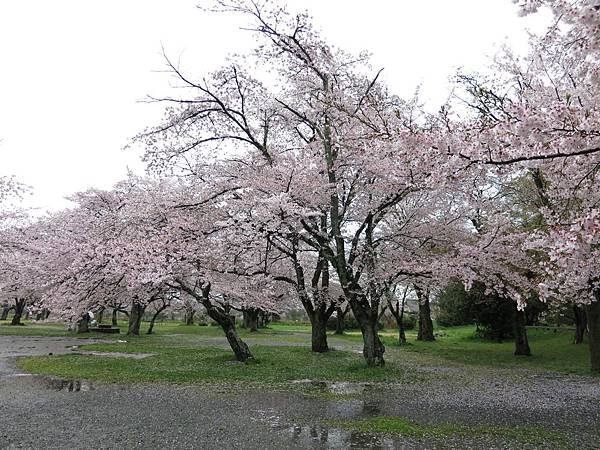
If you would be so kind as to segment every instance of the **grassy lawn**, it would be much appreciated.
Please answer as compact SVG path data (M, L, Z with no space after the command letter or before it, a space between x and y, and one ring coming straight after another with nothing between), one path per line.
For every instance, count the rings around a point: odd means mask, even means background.
M475 337L474 332L474 327L470 326L442 329L438 330L442 335L434 342L420 342L408 335L410 344L403 347L402 351L411 352L429 356L436 359L467 365L479 365L509 368L520 368L549 370L568 373L589 375L590 371L589 352L587 341L578 345L573 344L573 337L572 333L553 332L539 329L528 329L529 342L532 353L530 357L514 356L514 341L508 340L500 343L492 342ZM389 346L397 345L397 341L389 337L384 337L384 342Z
M96 336L95 333L84 335L78 335L68 331L65 324L45 323L33 323L29 321L23 321L23 325L19 326L11 326L9 321L0 321L0 335L36 336L54 336L85 337Z
M521 447L526 446L541 446L562 449L575 448L570 446L568 438L565 434L539 427L464 426L449 424L427 425L421 425L400 417L375 417L366 419L350 420L331 420L326 422L331 426L364 433L376 433L393 434L415 438L432 438L438 440L456 437L477 437L477 436L498 438L503 440L505 444L508 441Z
M198 383L207 382L274 384L293 380L348 381L415 381L414 374L409 373L398 364L390 363L384 370L367 368L359 355L350 352L332 351L326 354L314 354L303 347L253 345L251 348L256 360L246 363L237 363L230 352L222 348L202 346L195 348L170 346L164 339L154 338L152 342L146 342L141 338L121 344L96 344L84 346L85 350L155 353L155 356L139 360L82 355L69 355L21 358L18 362L19 366L26 371L53 375L64 378L79 378L119 383L136 382Z
M65 323L51 323L24 321L22 326L10 326L10 320L5 321L0 321L0 335L41 336L63 336L87 338L100 336L104 338L119 337L119 335L115 335L100 333L77 334L67 330ZM176 321L163 322L156 323L154 329L154 335L193 335L209 337L223 337L223 330L218 326L202 326L194 325L188 326ZM288 335L292 333L310 333L310 325L300 323L298 324L272 324L266 329L262 329L257 333L251 333L243 329L238 329L240 336L251 336L259 338L268 338L274 335ZM121 331L121 338L125 335L128 325L127 321L118 320L118 326ZM140 332L144 335L148 328L148 323L143 322Z
M422 365L484 366L510 368L523 368L589 375L589 360L587 344L573 345L571 334L541 330L528 330L533 357L514 357L513 341L498 343L475 338L473 326L439 329L436 342L416 342L416 331L407 332L408 345L398 346L396 330L382 330L381 335L387 349L386 356L387 364L384 369L366 369L360 353L336 350L324 355L311 354L306 348L310 343L310 327L305 324L275 324L256 333L240 330L241 337L248 340L256 360L247 364L235 364L231 351L222 347L213 347L209 340L223 337L223 331L217 326L186 326L178 322L166 322L156 324L155 334L150 336L128 337L121 335L100 334L83 336L70 333L61 325L30 324L20 327L0 325L0 334L91 337L127 339L127 343L85 345L85 350L155 353L156 356L141 360L72 355L21 359L19 363L24 370L70 378L83 378L113 382L141 382L162 381L175 383L218 382L249 382L274 383L302 379L362 381L407 380L416 376L407 373L403 363L407 359ZM344 345L352 344L360 348L361 336L359 331L350 331L342 336L330 335L330 346L344 349ZM120 322L121 331L126 330L126 322ZM147 329L144 323L142 333Z
M549 370L565 373L590 375L589 348L587 342L577 345L573 344L573 333L539 329L528 329L528 336L532 357L514 356L514 343L511 339L501 342L494 342L476 337L474 325L446 328L437 327L434 332L438 335L435 342L422 342L416 340L417 330L406 331L407 344L398 346L397 330L382 330L379 335L389 352L396 350L426 357L428 362L434 364L454 364L511 368L519 368ZM359 331L349 331L344 335L344 339L361 342L361 335Z

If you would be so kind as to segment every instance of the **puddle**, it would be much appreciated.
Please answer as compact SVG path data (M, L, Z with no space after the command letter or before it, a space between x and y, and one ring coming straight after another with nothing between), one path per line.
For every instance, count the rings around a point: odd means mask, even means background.
M322 392L326 392L341 395L352 395L367 392L373 388L373 384L362 382L348 382L344 381L338 382L319 381L306 379L304 380L295 380L291 383L298 385L304 385Z
M95 389L92 383L86 380L67 380L44 377L42 379L44 384L46 388L56 391L69 392L84 392L91 391L95 390Z
M394 436L353 431L322 424L303 425L297 424L291 424L283 419L274 408L252 410L255 420L269 424L272 430L289 438L290 442L297 446L309 448L358 449L392 449L415 448L411 445L407 445L407 441L399 436Z
M371 449L378 450L415 448L416 447L399 437L353 431L321 425L293 425L291 426L275 426L274 429L289 436L290 442L300 446L309 448L358 449Z

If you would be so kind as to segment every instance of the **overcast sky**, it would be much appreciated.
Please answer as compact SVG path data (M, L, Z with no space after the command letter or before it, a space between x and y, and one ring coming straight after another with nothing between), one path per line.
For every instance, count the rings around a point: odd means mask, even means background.
M57 209L68 204L63 198L70 193L92 187L108 188L125 176L127 167L139 172L144 171L138 155L121 149L133 135L160 120L162 106L141 102L148 94L157 96L168 92L171 80L164 67L161 44L172 59L178 60L186 73L197 77L217 67L227 54L251 48L253 36L238 29L244 22L235 16L208 14L195 7L202 0L1 0L0 8L0 174L13 174L34 188L34 194L26 200L27 205L47 209ZM442 104L449 92L448 79L458 67L483 71L503 42L525 52L528 29L542 31L548 16L521 18L510 0L289 0L290 10L310 10L316 24L331 43L350 51L368 50L373 53L374 68L385 67L384 77L395 93L409 97L420 83L421 92L430 105Z

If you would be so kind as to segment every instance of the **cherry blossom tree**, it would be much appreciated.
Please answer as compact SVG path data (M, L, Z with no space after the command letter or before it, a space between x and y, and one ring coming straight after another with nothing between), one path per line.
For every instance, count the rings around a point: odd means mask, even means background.
M144 144L150 168L162 172L189 173L201 179L206 165L228 163L220 180L227 182L214 190L216 194L234 192L248 203L261 203L267 214L252 214L259 222L258 229L266 233L271 244L292 263L296 277L287 277L287 281L294 285L310 316L315 304L325 305L312 324L322 323L333 310L329 302L314 302L318 295L310 297L298 268L305 270L296 254L307 249L313 254L311 287L314 294L316 283L321 283L319 290L325 292L329 268L333 269L345 298L361 326L364 340L364 355L369 365L383 365L383 346L377 335L376 324L383 291L374 241L382 231L382 221L396 205L413 192L438 183L447 155L429 142L414 117L415 105L401 101L388 93L377 74L368 76L363 69L369 64L367 55L352 56L328 46L313 28L306 15L291 16L285 10L251 2L216 2L216 10L245 14L253 24L253 29L265 43L252 57L263 67L272 67L277 88L268 89L251 72L252 64L237 61L200 81L192 81L171 64L172 71L191 92L189 97L160 99L172 103L164 122L137 137Z
M594 229L593 225L598 203L597 174L600 155L598 97L600 67L598 63L600 10L598 2L585 0L570 2L559 0L518 2L524 14L530 14L542 7L549 7L557 19L545 35L532 39L530 56L518 58L509 50L498 57L495 68L496 78L485 80L476 76L460 76L468 96L462 99L477 113L472 121L461 124L462 142L455 141L452 154L471 165L488 165L504 176L529 176L536 189L539 202L539 219L536 228L529 231L535 235L526 237L532 249L542 254L534 260L541 263L536 270L546 274L540 293L543 298L565 303L571 302L584 305L588 316L592 370L600 372L600 332L597 272L594 268ZM579 251L574 251L575 242L583 243ZM574 244L573 251L566 249Z

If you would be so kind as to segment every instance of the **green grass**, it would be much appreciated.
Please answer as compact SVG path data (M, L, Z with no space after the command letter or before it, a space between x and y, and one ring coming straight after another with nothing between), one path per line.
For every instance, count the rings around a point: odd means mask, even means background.
M410 338L410 345L402 347L402 351L412 352L428 356L441 362L450 362L473 366L485 366L509 368L522 368L538 370L549 370L567 373L590 375L589 351L587 342L577 345L573 344L573 338L572 333L559 333L538 329L528 330L529 343L533 356L514 356L514 342L510 340L501 343L488 341L474 336L474 326L464 326L437 330L447 335L436 338L436 342L420 342ZM397 340L384 336L384 342L389 346L397 346Z
M48 336L71 337L104 337L109 335L95 333L83 334L79 335L68 330L67 329L65 324L45 323L33 323L29 321L23 321L23 325L19 326L11 326L9 321L0 321L0 335L23 336Z
M366 433L377 433L396 434L407 437L418 438L429 438L440 439L458 437L467 437L486 436L505 440L509 440L522 446L527 445L542 446L546 448L559 448L563 449L570 448L567 437L561 433L539 427L464 426L451 424L421 425L401 417L374 417L365 419L351 420L331 420L326 422L331 426Z
M386 359L392 369L407 359L430 366L441 365L516 368L556 371L566 373L589 375L589 352L587 344L573 345L571 333L557 333L539 329L528 331L533 357L517 357L513 355L514 345L512 341L497 343L474 337L474 326L439 328L435 331L441 334L435 342L417 342L415 330L407 331L408 345L398 346L396 330L383 330L380 334L387 348ZM187 326L175 321L155 324L155 336L123 337L127 326L126 322L120 322L121 335L101 334L78 335L67 331L63 324L28 324L19 328L0 323L0 335L25 335L91 337L107 339L127 339L130 344L104 348L108 351L134 351L158 353L152 363L135 362L135 364L177 364L184 368L191 364L200 375L196 377L178 373L178 369L165 372L165 382L175 377L196 382L205 376L209 379L226 379L229 374L218 377L210 370L198 370L202 360L207 364L209 356L213 357L218 371L224 367L222 362L232 359L231 351L224 349L206 349L207 339L224 337L221 328L217 326ZM258 362L256 368L233 371L243 378L242 373L253 374L258 380L262 379L260 371L272 362L273 366L284 371L287 366L280 366L280 361L286 361L285 353L290 351L269 347L272 343L281 345L302 344L303 348L293 350L294 354L317 358L321 355L311 355L306 348L310 343L310 326L302 323L275 323L255 334L242 329L238 330L242 338L247 340L255 351ZM342 336L330 335L330 347L341 347L345 344L352 344L359 348L362 340L360 331L350 331ZM111 380L115 379L147 381L162 379L156 374L127 375L124 370L119 376L103 376ZM74 368L69 375L75 376L78 370L84 371L93 360L89 357L71 356ZM132 360L103 359L93 362L93 366L131 366ZM359 367L365 366L362 357L356 353L349 353L343 358ZM50 371L52 366L61 364L59 359L51 359L37 369ZM310 372L305 378L319 378L320 372ZM302 374L302 368L291 365L288 371L295 370ZM145 322L142 327L143 334L148 326ZM387 373L387 368L375 371ZM76 363L80 358L87 363ZM300 379L300 375L295 377L285 379ZM330 360L334 362L336 356L331 356ZM267 374L265 381L272 380ZM302 358L298 358L302 363L307 362Z
M115 337L115 335L98 333L78 334L67 330L65 323L54 323L23 321L23 326L11 326L9 320L5 321L0 321L0 335L45 336L55 336L96 337L99 335L103 337ZM177 321L155 323L154 334L159 335L177 334L180 335L193 335L209 337L223 337L223 330L218 326L214 325L210 326L186 325ZM274 335L288 335L291 333L310 333L310 325L299 323L301 324L272 324L268 328L259 330L259 332L251 333L243 329L238 329L240 336L251 336L259 338L268 338ZM118 326L121 330L121 337L125 334L128 326L127 321L118 320ZM146 333L148 326L148 322L143 322L141 329L142 334ZM111 323L106 321L102 323Z
M83 355L69 355L19 358L18 366L28 372L52 375L63 378L96 380L119 383L140 382L195 383L208 382L273 384L296 380L385 381L395 380L410 381L414 375L408 374L399 364L391 363L383 369L367 368L359 354L340 351L333 351L326 354L314 354L302 347L270 346L255 345L251 347L256 360L246 363L239 363L235 361L231 352L225 349L205 346L194 348L169 346L163 339L145 343L143 337L124 344L96 344L84 346L85 350L155 353L155 356L139 360Z

